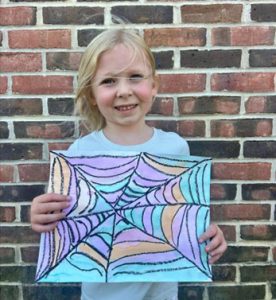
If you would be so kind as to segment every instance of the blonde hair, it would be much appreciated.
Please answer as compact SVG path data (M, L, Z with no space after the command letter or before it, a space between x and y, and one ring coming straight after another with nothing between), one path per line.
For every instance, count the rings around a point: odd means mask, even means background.
M133 30L119 29L115 29L113 30L108 30L103 32L94 38L87 47L82 57L80 64L78 76L78 85L75 100L75 113L81 116L83 124L88 130L101 130L105 125L105 120L97 106L93 104L92 82L96 72L101 55L106 51L111 49L118 44L123 44L133 50L134 58L139 54L143 54L143 56L150 65L152 69L152 75L155 76L156 70L154 57L150 49L146 44L143 38L134 31Z

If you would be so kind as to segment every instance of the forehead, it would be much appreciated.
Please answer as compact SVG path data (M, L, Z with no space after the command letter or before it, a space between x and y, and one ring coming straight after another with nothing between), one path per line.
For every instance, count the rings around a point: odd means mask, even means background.
M95 76L102 76L110 74L119 74L125 72L132 71L149 71L151 68L149 62L147 61L145 53L140 49L134 49L123 44L117 44L113 48L102 53L99 59L97 68Z

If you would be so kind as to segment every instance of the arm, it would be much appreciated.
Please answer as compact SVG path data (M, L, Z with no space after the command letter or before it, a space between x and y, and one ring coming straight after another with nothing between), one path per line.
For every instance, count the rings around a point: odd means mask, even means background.
M200 236L199 241L201 243L206 242L204 241L210 240L210 241L205 248L206 251L210 256L209 260L210 264L214 263L223 255L227 248L227 244L223 233L220 228L216 225L215 224L211 224L204 233Z
M33 199L31 206L31 211L30 215L31 221L31 225L33 230L40 233L50 231L54 229L58 221L64 218L66 214L62 210L70 206L70 197L53 193L47 193L49 194L44 194L37 197Z

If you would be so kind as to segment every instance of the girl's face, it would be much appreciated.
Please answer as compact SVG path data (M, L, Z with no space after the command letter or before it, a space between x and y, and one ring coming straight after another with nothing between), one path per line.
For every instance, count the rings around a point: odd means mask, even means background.
M93 104L96 105L106 121L106 127L129 128L138 128L138 126L145 124L145 116L151 108L153 99L157 93L158 86L157 79L152 77L152 71L151 67L142 54L138 53L134 59L134 52L122 44L118 44L112 49L105 52L101 55L92 85L92 90L94 98Z

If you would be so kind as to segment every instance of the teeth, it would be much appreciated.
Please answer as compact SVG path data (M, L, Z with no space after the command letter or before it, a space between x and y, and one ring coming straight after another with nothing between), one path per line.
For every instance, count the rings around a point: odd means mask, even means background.
M136 105L125 105L123 106L117 106L116 109L120 111L126 111L134 108Z

